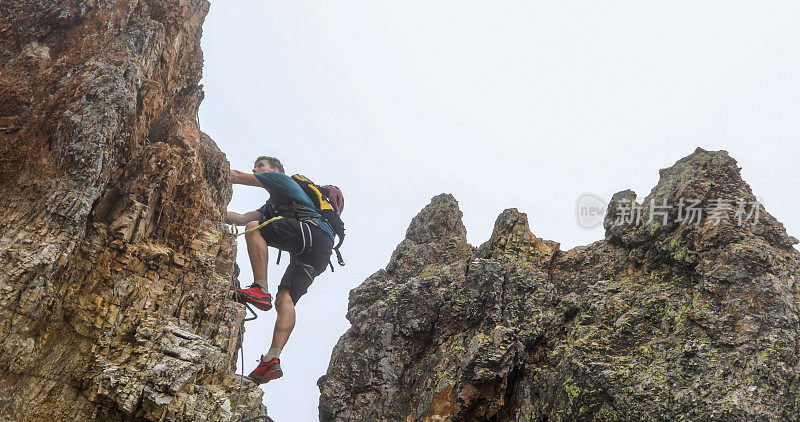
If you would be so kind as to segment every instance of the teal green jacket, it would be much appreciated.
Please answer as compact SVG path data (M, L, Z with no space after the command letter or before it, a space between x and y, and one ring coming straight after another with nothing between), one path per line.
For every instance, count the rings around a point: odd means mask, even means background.
M255 174L256 177L270 194L269 202L277 204L286 204L290 205L294 202L308 209L319 218L323 217L316 209L313 202L303 190L291 177L279 172L262 173ZM331 228L324 220L320 220L318 226L333 238L334 236ZM259 209L262 215L266 216L268 204L266 204Z

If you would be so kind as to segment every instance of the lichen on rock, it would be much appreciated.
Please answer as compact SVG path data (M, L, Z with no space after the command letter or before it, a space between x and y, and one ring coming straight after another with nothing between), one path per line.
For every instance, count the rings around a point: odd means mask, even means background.
M227 160L211 139L199 130L196 115L202 97L200 35L209 4L206 0L142 0L58 1L23 0L0 3L0 269L0 420L28 421L53 420L154 420L177 421L230 420L238 399L238 416L264 413L261 390L246 382L239 397L240 384L230 373L234 369L244 308L228 298L235 257L235 241L222 227L222 213L231 195Z
M352 325L334 348L327 374L320 379L320 419L326 421L375 420L459 421L464 420L794 420L800 418L798 403L798 285L800 254L791 246L797 242L762 206L758 221L738 225L736 209L719 205L756 200L748 185L741 179L736 162L724 151L697 150L661 172L660 181L640 204L631 190L618 192L609 204L605 220L606 238L562 252L558 243L533 236L525 215L511 208L499 215L491 239L476 249L467 245L456 201L450 195L438 195L413 221L388 265L351 291L348 318ZM681 198L698 200L726 223L678 221L678 208L659 213L654 205L677 203ZM641 206L641 219L627 222L616 217L624 203Z

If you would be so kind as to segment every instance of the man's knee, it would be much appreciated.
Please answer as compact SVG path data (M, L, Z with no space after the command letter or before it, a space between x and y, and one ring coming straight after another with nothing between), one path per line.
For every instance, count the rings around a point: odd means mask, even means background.
M246 231L249 230L253 229L259 225L259 221L251 221L246 224L245 229ZM261 235L260 230L254 230L245 234L246 237L254 237L256 236L261 237Z
M280 310L281 308L288 307L294 307L294 302L290 294L288 289L280 289L278 293L276 298L275 303L276 310Z

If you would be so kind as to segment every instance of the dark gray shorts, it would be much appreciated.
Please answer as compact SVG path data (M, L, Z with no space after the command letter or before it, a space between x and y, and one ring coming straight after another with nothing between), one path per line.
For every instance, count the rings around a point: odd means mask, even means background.
M333 245L333 239L326 232L310 222L303 222L283 217L268 224L260 230L262 236L270 246L289 252L291 256L288 266L281 280L278 290L287 289L294 303L298 302L301 296L305 294L316 276L324 272L329 263Z

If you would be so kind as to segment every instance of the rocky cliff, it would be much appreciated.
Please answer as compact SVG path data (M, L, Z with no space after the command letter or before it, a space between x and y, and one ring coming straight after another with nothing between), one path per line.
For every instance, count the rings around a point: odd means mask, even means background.
M498 216L491 239L477 249L468 245L458 206L452 195L438 195L413 221L386 268L377 272L351 292L347 317L352 325L334 348L327 374L320 379L320 419L327 421L380 420L392 421L667 420L800 420L799 307L800 256L782 225L757 204L749 186L741 179L737 162L724 151L710 152L700 149L660 172L660 181L641 203L630 190L615 194L606 212L606 239L561 252L558 243L535 237L524 214L510 208Z
M239 397L239 384L229 373L233 369L244 309L227 298L236 244L221 228L222 212L231 195L227 159L198 128L196 113L202 97L200 34L209 3L204 0L13 0L0 2L0 269L0 421L105 420L150 420L182 421L229 420L238 402L238 415L263 413L260 390L247 382Z

